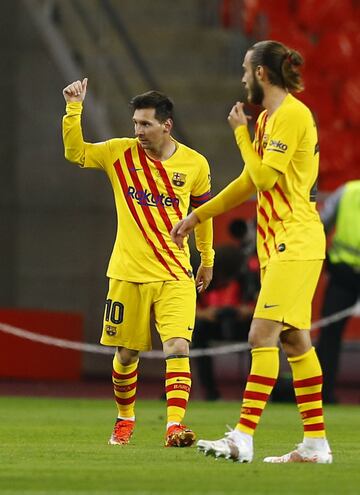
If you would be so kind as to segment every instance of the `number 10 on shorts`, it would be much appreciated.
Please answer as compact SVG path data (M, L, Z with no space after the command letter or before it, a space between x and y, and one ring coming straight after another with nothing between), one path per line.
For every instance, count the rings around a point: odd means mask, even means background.
M124 306L123 304L117 301L113 301L112 299L107 299L105 302L105 321L110 321L114 324L118 324L122 323L123 320Z

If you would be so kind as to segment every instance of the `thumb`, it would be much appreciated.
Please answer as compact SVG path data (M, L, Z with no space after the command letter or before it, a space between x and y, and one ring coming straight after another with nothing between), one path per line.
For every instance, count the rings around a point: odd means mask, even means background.
M236 107L237 112L245 111L244 110L244 104L241 102L237 102Z
M82 82L82 90L85 91L86 91L87 88L88 78L84 78Z
M185 226L184 225L180 225L177 231L177 235L179 235L183 237L185 237L187 234L187 230Z
M176 236L178 232L178 225L176 225L172 228L171 233L172 236Z
M182 235L183 220L182 220L181 221L180 220L176 226L175 224L174 230L173 228L175 235Z

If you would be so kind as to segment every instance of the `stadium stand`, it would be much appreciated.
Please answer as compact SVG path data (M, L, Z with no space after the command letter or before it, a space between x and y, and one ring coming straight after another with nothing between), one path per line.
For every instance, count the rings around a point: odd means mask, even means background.
M360 37L358 26L360 15L360 2L350 0L318 2L314 0L274 0L270 2L263 0L223 0L221 10L221 17L224 26L232 29L240 26L247 35L255 40L268 39L278 39L301 52L305 58L305 81L310 89L306 91L299 97L311 107L319 124L321 159L321 170L319 180L319 188L323 191L331 191L344 182L358 177L359 150L353 146L359 128L360 76L358 66L354 64L360 45Z
M216 193L242 169L238 151L226 120L230 103L243 96L241 89L241 59L247 48L256 40L274 36L299 49L306 58L305 79L311 90L304 93L304 99L315 111L321 130L321 164L320 191L330 191L340 183L357 176L356 166L359 152L354 143L359 124L360 74L356 59L360 43L359 25L360 7L356 1L274 0L185 0L175 3L160 0L132 0L92 2L85 0L25 0L4 3L0 20L3 24L1 48L4 78L2 82L5 94L0 151L3 158L1 208L1 219L4 242L0 245L0 256L7 263L0 263L0 296L2 308L53 310L68 314L81 313L84 320L81 334L64 335L49 322L44 328L37 325L31 329L91 343L98 341L103 299L106 289L105 268L115 229L111 193L105 180L95 173L87 177L65 165L59 137L59 121L64 109L60 90L65 82L86 74L90 79L93 104L87 106L89 126L84 127L90 141L110 136L132 133L127 104L130 96L157 85L172 96L179 108L178 119L185 127L190 144L205 153L213 165L213 189ZM83 353L73 365L76 373L88 378L108 376L109 356ZM237 216L252 217L255 204L249 203L215 220L215 245L229 242L226 231L228 223ZM219 370L231 379L231 364L238 356L218 356ZM148 70L156 79L153 86L144 75L145 69L135 62L131 45L136 46ZM155 383L161 365L149 360L144 366L144 374ZM16 339L1 332L2 347L13 350L7 356L7 364L14 355ZM355 363L358 358L355 354L345 363L350 372L342 377L353 387ZM350 327L349 339L356 340L358 334ZM41 98L33 98L41 86ZM316 303L314 319L319 317ZM228 397L234 390L230 383ZM119 22L126 28L119 31Z

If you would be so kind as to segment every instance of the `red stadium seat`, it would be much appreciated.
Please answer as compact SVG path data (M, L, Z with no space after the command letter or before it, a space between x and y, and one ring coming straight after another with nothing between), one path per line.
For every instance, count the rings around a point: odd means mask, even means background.
M271 2L264 0L260 3L262 8L269 18L269 22L275 24L279 24L287 22L291 19L290 4L289 0L272 0ZM286 24L284 24L282 29L286 30Z
M358 70L357 74L352 75L351 77L346 80L342 88L341 94L341 98L339 100L339 114L345 122L351 126L360 126L360 71Z
M360 6L359 8L359 16L358 18L354 17L355 18L350 19L345 23L341 25L341 32L343 32L347 34L353 47L354 53L358 53L357 52L360 48L360 32L359 28L360 20Z
M303 71L305 90L297 96L303 101L312 111L319 126L322 127L326 127L333 122L336 113L334 95L329 81L325 77L320 78L310 69Z
M242 21L242 17L241 0L222 0L220 4L220 13L221 23L224 28L240 27L238 26Z
M251 34L259 39L271 39L271 30L273 26L282 25L283 32L287 30L283 28L291 21L291 16L289 8L289 0L272 0L272 2L268 2L267 0L243 0L242 5L242 13L244 30L247 34Z
M341 121L336 121L332 127L324 128L320 128L319 134L320 150L320 163L319 186L321 190L332 190L339 186L346 181L359 177L358 168L356 158L356 151L354 145L354 134L341 127Z
M330 31L322 35L316 49L317 54L316 63L319 69L325 70L330 73L338 71L346 71L355 57L353 42L350 33L343 31ZM343 76L340 73L339 76Z
M250 34L254 32L255 27L258 17L259 13L261 12L260 7L260 0L244 0L242 9L243 25L244 29L247 34Z
M337 29L345 22L353 17L355 13L352 2L351 0L328 0L324 1L314 0L299 0L297 4L297 11L296 16L298 24L310 32L319 34L330 30Z
M280 22L279 24L275 23L271 24L268 38L278 40L283 43L289 47L294 49L300 52L303 56L307 66L311 61L311 56L314 49L314 45L309 35L298 27L293 20L289 20L287 24L287 28L285 30L283 25Z

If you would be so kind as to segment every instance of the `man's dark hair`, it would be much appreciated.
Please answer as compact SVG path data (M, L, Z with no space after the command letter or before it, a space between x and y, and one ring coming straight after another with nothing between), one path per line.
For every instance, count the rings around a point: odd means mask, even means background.
M173 102L168 96L161 92L153 90L134 96L130 102L130 106L131 106L133 110L141 109L154 108L155 110L155 118L160 122L164 122L169 118L173 120L173 116L174 106Z
M253 70L254 72L258 66L262 66L266 68L269 81L273 85L281 87L290 91L298 92L302 91L304 87L299 68L304 62L302 56L296 51L276 41L268 40L256 43L248 50L252 51L250 59Z

